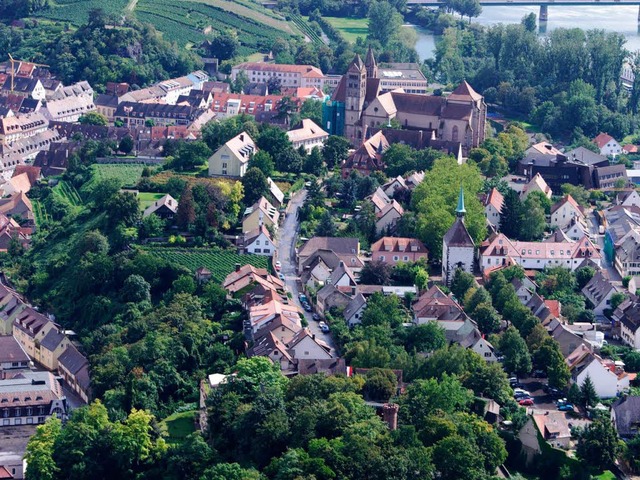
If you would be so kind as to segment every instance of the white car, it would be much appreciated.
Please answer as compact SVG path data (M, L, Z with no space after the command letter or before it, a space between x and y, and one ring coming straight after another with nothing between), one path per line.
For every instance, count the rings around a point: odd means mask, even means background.
M523 389L519 388L515 388L513 391L515 396L516 395L520 394L523 395L530 395L530 392L527 391Z

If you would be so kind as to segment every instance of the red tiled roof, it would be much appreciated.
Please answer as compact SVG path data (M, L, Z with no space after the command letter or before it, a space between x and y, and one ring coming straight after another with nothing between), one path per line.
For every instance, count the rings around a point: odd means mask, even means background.
M606 144L612 140L615 140L611 136L605 133L601 133L593 139L594 142L600 149L606 145Z

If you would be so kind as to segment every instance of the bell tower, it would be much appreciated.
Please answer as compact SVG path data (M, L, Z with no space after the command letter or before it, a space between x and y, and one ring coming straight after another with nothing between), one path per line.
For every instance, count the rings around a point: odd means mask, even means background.
M360 121L363 111L366 92L366 86L367 70L359 55L357 54L347 70L346 77L345 116L345 135L351 142L355 146L359 146L362 142L362 130L360 125Z

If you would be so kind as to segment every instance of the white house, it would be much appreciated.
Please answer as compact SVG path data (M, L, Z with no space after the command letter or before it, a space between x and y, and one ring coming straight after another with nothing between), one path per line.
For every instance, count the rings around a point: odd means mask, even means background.
M640 207L640 194L635 190L628 190L620 192L616 195L615 204L623 206L631 206Z
M255 142L245 131L228 141L215 152L208 160L209 170L209 176L218 176L241 177L246 173L248 163L250 159L257 150Z
M352 327L357 324L361 323L362 315L366 309L367 303L365 297L359 292L351 301L347 306L343 312L343 316L349 327Z
M487 221L498 228L500 227L501 216L504 202L504 198L502 194L494 187L486 198L485 205L485 216L487 219Z
M573 381L582 387L588 376L591 380L597 394L600 398L611 398L615 397L629 386L631 375L625 373L621 362L615 362L612 360L604 360L599 356L589 351L587 347L581 346L566 359L572 374Z
M330 135L310 119L302 119L302 123L301 127L287 132L286 133L294 148L297 149L303 145L308 154L316 147L322 149L326 140Z
M320 360L333 358L330 346L311 332L308 328L304 328L297 333L287 345L289 354L295 359L305 359Z
M605 133L601 133L592 141L598 146L601 155L608 156L615 156L623 153L622 147L614 138L609 135Z
M570 224L565 227L562 232L567 238L573 241L578 241L582 238L586 236L590 236L590 232L588 227L584 218L577 217L572 220Z
M442 269L442 279L446 286L450 284L455 273L455 270L459 268L468 273L473 273L474 269L475 249L475 244L464 223L464 215L466 212L464 205L464 194L461 188L459 196L458 205L456 209L456 214L457 218L452 226L447 232L443 238Z
M397 192L406 189L407 187L405 180L401 176L397 176L397 177L390 180L388 182L381 186L381 188L384 192L389 198L393 198Z
M571 195L567 195L551 207L551 214L550 227L559 227L560 229L564 229L571 224L574 219L579 219L584 220L584 214L582 209Z
M525 269L543 270L547 265L551 267L560 266L572 270L577 269L587 258L600 267L602 257L599 251L587 237L583 237L580 241L527 242L511 240L501 233L490 238L487 245L480 251L480 265L483 270L495 266L505 265L509 262L514 261Z
M480 336L470 348L476 353L480 355L485 361L490 362L497 362L497 357L495 354L493 345L484 338Z
M261 224L261 226L244 234L244 249L246 253L268 256L272 256L274 253L276 248L269 232L265 226Z
M376 214L376 233L381 234L394 228L397 221L401 218L404 213L403 207L394 199Z
M596 317L604 318L604 310L611 308L611 297L616 293L620 292L620 289L611 283L607 275L600 269L585 286L582 290L582 293L593 306L593 312Z

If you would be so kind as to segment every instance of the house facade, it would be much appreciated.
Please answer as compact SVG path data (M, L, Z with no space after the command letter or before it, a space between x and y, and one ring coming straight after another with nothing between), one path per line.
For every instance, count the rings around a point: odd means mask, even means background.
M424 244L419 239L400 237L383 237L371 246L372 261L381 261L390 266L394 266L399 262L416 262L420 260L428 260L428 251Z
M266 256L273 256L275 252L276 248L275 244L265 225L261 225L260 227L251 231L245 233L244 240L244 250L246 253Z
M322 149L326 140L330 135L310 119L303 119L300 128L287 131L287 136L295 149L302 147L309 153L315 148Z
M502 211L504 203L504 196L495 188L493 188L487 197L485 201L485 216L488 222L494 226L499 229L501 220Z
M623 153L621 145L611 136L605 133L601 133L595 137L593 141L598 146L601 155L606 156L615 156Z
M577 219L584 220L584 214L581 208L571 195L568 195L551 207L550 227L557 227L561 229L564 229Z
M238 135L227 142L214 153L208 160L209 170L209 176L218 176L239 178L243 177L247 170L248 161L257 151L255 142L245 131Z

